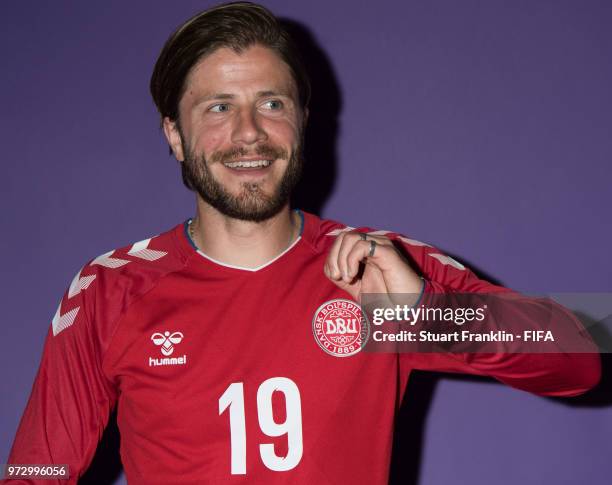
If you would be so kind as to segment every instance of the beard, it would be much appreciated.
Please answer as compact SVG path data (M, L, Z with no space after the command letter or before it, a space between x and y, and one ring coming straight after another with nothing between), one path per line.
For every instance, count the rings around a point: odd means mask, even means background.
M238 195L233 195L214 177L209 168L209 163L219 163L230 162L236 158L249 155L248 151L242 147L223 151L214 152L208 161L204 154L198 155L194 153L190 146L183 144L185 159L181 164L183 181L188 188L198 193L202 198L206 202L224 215L232 218L246 221L259 222L266 220L278 214L289 201L292 192L301 177L303 165L303 137L300 132L298 145L290 154L284 149L271 144L264 143L257 146L254 153L263 158L275 160L283 159L288 161L286 170L271 194L266 194L258 182L243 182Z

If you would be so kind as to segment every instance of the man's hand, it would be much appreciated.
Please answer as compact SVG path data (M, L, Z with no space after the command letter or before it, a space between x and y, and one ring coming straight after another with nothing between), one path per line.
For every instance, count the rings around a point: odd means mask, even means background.
M419 294L422 289L423 282L396 248L391 240L383 236L373 236L353 231L342 233L338 236L331 249L324 267L324 271L327 277L339 287L351 294L354 300L359 302L361 294L368 293L389 294L387 293ZM360 263L364 263L364 271L360 273Z

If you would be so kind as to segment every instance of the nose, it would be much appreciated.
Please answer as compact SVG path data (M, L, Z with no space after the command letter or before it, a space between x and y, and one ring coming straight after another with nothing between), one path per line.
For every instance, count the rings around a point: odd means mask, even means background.
M255 111L249 110L242 110L237 117L232 136L232 142L239 144L244 144L248 145L267 140L267 135L259 120Z

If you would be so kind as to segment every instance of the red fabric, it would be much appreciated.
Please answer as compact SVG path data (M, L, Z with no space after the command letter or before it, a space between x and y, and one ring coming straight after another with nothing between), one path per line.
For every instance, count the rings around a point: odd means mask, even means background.
M96 279L76 296L62 298L62 315L79 306L75 322L55 336L49 332L40 368L9 459L9 463L68 463L73 483L83 474L92 458L112 408L117 404L122 458L129 484L210 483L370 484L387 484L394 418L409 374L413 368L489 375L517 388L546 395L574 395L596 385L600 374L600 356L551 354L507 356L450 356L443 354L358 354L343 358L328 355L317 345L312 332L312 316L324 301L350 297L323 276L323 264L335 236L328 234L345 226L307 214L301 240L274 263L254 272L222 266L203 257L189 243L182 224L151 240L147 248L168 253L153 262L128 254L129 248L117 249L110 257L130 261L117 269L87 264L80 276L96 275ZM273 377L293 381L299 392L304 451L297 465L287 471L272 471L264 462L260 445L274 443L276 455L283 456L288 450L287 436L269 437L262 429L258 412L258 390ZM427 255L436 249L400 241L433 291L494 291L496 287L478 279L468 270L458 269ZM220 399L232 383L242 383L246 437L246 475L231 475L229 408L219 414ZM153 334L183 334L168 357L152 339ZM283 423L288 399L281 389L273 392L274 421ZM150 365L153 359L184 357L184 364Z

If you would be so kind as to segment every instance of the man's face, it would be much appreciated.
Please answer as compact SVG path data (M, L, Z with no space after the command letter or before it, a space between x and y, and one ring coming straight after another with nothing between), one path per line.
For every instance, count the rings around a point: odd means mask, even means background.
M207 203L229 217L245 220L262 221L278 213L288 202L289 196L301 173L304 114L300 108L296 86L288 67L272 50L255 44L239 54L228 48L220 48L197 63L186 80L186 90L179 104L180 128L168 120L164 120L164 129L176 156L184 165L185 173L193 186Z

